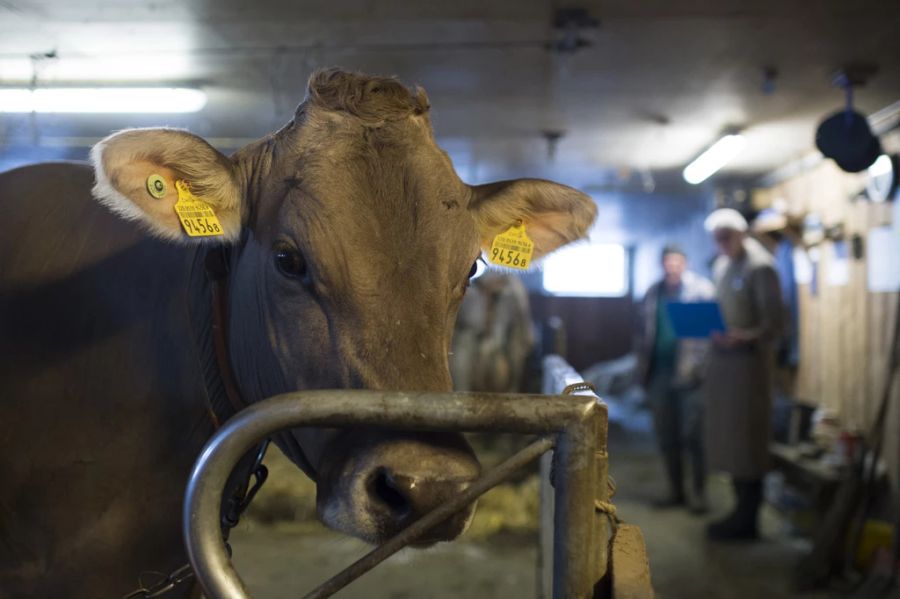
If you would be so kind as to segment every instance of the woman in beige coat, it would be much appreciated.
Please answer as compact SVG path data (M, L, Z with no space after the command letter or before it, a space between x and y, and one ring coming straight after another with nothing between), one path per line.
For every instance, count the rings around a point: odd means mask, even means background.
M768 467L774 363L774 345L782 331L784 314L778 280L771 255L757 241L747 237L747 222L736 210L720 208L707 218L706 227L712 234L720 255L713 268L716 294L728 331L714 336L705 387L707 417L706 436L709 468L731 474L737 500L736 509L725 519L709 526L708 533L713 540L757 538L757 515L762 499L762 479Z

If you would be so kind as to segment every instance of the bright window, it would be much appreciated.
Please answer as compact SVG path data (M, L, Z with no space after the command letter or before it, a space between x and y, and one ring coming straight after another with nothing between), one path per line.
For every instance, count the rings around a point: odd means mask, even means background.
M581 243L561 249L546 258L543 264L543 287L549 294L561 296L605 297L618 297L626 295L628 291L628 274L627 253L623 245L608 243Z

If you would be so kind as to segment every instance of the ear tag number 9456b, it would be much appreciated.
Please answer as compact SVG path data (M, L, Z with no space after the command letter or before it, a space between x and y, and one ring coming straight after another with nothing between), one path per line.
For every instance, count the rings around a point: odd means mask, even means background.
M212 208L208 203L194 195L185 181L179 179L175 184L178 194L178 199L174 207L184 230L190 237L220 236L225 234L222 227Z
M530 265L534 251L534 244L527 235L524 224L520 222L514 225L504 232L499 234L494 238L489 252L488 259L491 263L505 267L526 270Z

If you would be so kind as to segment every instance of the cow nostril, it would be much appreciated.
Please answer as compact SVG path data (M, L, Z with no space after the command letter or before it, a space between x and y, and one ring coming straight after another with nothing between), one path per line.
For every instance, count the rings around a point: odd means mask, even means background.
M370 491L372 495L384 504L396 515L400 517L408 515L411 510L410 500L401 492L390 471L385 468L379 468L372 476L370 483Z

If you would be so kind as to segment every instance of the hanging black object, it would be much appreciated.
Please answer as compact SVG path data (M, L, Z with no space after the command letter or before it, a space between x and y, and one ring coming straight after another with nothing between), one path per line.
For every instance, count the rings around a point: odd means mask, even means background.
M819 125L816 135L816 146L826 157L834 160L842 170L853 173L860 172L871 166L882 152L879 140L872 133L867 120L864 116L854 111L840 111L828 117Z
M844 88L846 96L846 106L844 110L834 113L821 122L816 133L816 146L825 157L833 159L842 170L854 173L862 171L871 166L882 152L881 144L878 139L872 132L865 116L853 110L853 81L843 73L839 73L834 82Z

